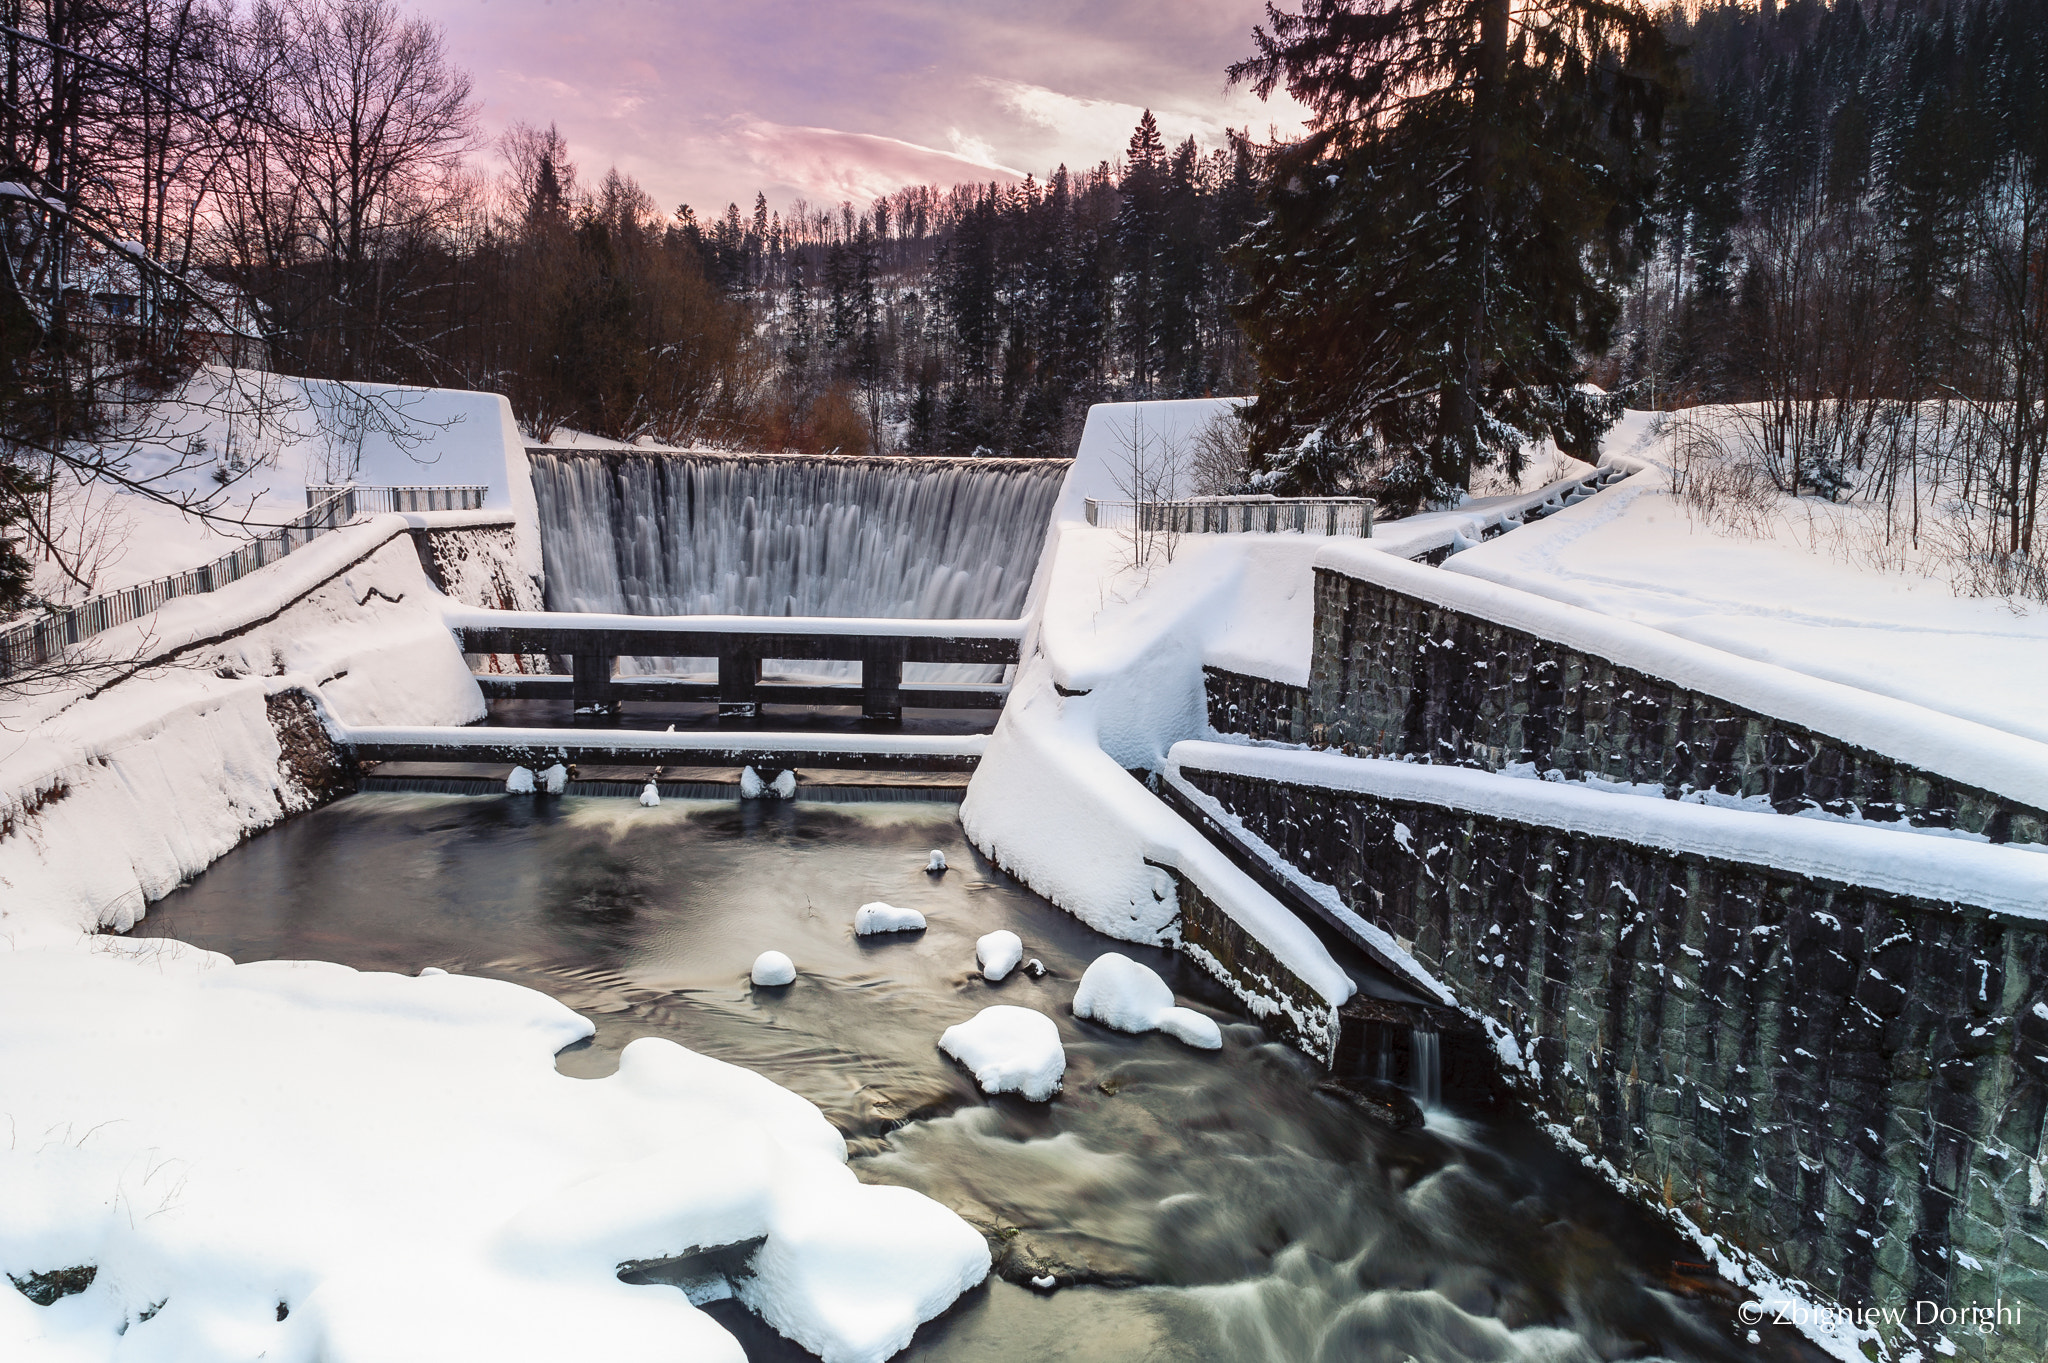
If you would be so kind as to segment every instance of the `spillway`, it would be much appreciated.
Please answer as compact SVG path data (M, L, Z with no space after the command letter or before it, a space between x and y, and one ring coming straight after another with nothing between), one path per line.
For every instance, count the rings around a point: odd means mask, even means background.
M660 615L707 614L1000 618L1020 616L1068 461L533 450L530 454L546 567L546 605L552 610ZM988 668L933 665L907 669L914 680L985 680ZM696 660L620 660L621 672L699 671ZM849 672L850 664L810 663L803 670L815 676Z
M573 452L531 455L546 569L549 609L657 614L716 614L990 618L1020 615L1067 461Z

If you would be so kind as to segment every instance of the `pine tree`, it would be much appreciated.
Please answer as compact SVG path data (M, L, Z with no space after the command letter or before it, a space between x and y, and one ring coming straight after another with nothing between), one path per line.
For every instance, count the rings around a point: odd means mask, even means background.
M1127 146L1125 174L1120 188L1123 204L1115 226L1118 267L1118 313L1122 341L1128 355L1130 386L1135 393L1150 395L1159 372L1163 302L1160 273L1167 176L1166 154L1153 113L1146 109Z
M1400 500L1444 499L1469 486L1473 468L1498 458L1517 474L1529 443L1548 436L1569 453L1587 453L1614 410L1582 391L1584 357L1605 350L1618 312L1617 284L1626 278L1647 235L1654 152L1671 75L1664 35L1639 0L1568 0L1518 8L1508 0L1308 0L1299 14L1268 8L1272 29L1255 32L1258 54L1230 72L1264 96L1282 85L1316 113L1313 134L1277 153L1268 214L1241 256L1253 286L1240 314L1261 372L1248 418L1253 458L1276 489L1328 490L1374 460L1393 465L1381 490Z

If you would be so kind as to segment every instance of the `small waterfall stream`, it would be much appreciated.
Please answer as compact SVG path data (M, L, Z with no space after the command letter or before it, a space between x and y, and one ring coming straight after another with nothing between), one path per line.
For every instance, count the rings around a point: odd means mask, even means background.
M710 614L1002 618L1020 615L1068 462L1044 460L682 454L630 451L532 452L531 457L546 568L546 604L551 610L643 614ZM914 680L986 680L987 667L911 667ZM699 670L686 660L642 660L639 667L622 658L621 671ZM812 676L851 671L851 664L806 664Z

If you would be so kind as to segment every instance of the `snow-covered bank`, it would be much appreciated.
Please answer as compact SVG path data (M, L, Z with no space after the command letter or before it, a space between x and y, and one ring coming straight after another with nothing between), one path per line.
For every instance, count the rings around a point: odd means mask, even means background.
M1632 411L1605 441L1611 458L1645 461L1651 470L1555 517L1455 555L1445 566L1454 573L1519 589L1711 648L1906 702L1980 725L2048 744L2048 688L2041 685L2041 659L2048 654L2048 607L2013 599L1959 596L1930 548L1882 544L1882 507L1774 494L1744 533L1704 515L1672 491L1679 427ZM1737 409L1703 408L1683 415L1694 421L1734 421Z
M760 1077L653 1037L632 1042L611 1078L579 1081L556 1072L553 1053L592 1032L591 1023L537 991L434 971L416 979L306 962L233 963L178 943L107 941L92 949L0 951L0 1091L17 1137L0 1149L0 1269L19 1280L87 1266L90 1286L40 1306L0 1279L0 1356L23 1360L325 1360L329 1363L596 1358L744 1362L738 1343L691 1304L732 1294L827 1363L880 1363L989 1270L983 1237L940 1204L906 1188L862 1185L845 1166L846 1143L813 1105ZM684 1291L619 1282L618 1265L728 1246L740 1247Z
M140 439L109 442L110 452L126 451L132 474L170 494L198 498L219 494L214 471L231 472L230 460L249 469L226 492L223 515L247 520L248 528L203 523L152 497L119 490L81 490L58 499L59 538L99 565L92 591L108 591L196 567L242 547L248 538L304 512L309 484L460 485L487 487L485 506L513 524L517 572L534 579L541 574L539 524L525 447L505 397L492 393L299 379L283 375L203 368L141 423ZM35 584L49 600L69 602L91 594L49 565Z
M1327 1042L1332 1012L1356 988L1316 936L1126 770L1160 765L1174 740L1207 732L1201 670L1209 643L1292 650L1298 628L1300 667L1307 668L1308 567L1316 542L1299 536L1189 536L1172 562L1131 569L1126 545L1116 533L1065 522L1053 532L1041 609L1034 619L1009 700L961 805L963 826L977 846L1035 890L1104 934L1133 943L1176 943L1181 907L1172 871L1181 872L1322 1000L1311 1009L1282 989L1232 986L1255 1015L1281 1014L1312 1047ZM1267 606L1268 589L1291 578L1303 599L1294 616Z
M0 705L0 941L19 947L131 924L159 897L261 828L315 798L290 768L313 754L288 752L272 717L273 699L294 691L313 696L337 719L358 724L463 724L484 716L483 699L440 616L443 599L426 578L408 532L417 525L503 524L504 512L387 516L331 534L286 559L212 594L173 601L154 614L96 637L77 651L95 666L75 678L36 689L12 688Z
M1477 577L1411 563L1357 544L1329 543L1316 558L1315 564L1471 616L1539 636L1629 668L2003 796L2036 809L2048 808L2048 743L1889 696L1871 686L1847 684L1695 642L1643 624ZM1646 483L1641 477L1602 494L1588 505L1634 496ZM1577 507L1506 538L1540 533L1588 510ZM1455 556L1447 566L1457 566L1480 549Z
M1291 747L1186 740L1168 754L1173 770L1188 768L1458 809L1492 817L1722 860L1768 866L1802 875L1929 900L1966 904L2033 921L2048 920L2048 855L2035 848L1987 844L1871 825L1788 817L1779 814L1601 792L1575 783L1550 782L1454 767L1348 756Z

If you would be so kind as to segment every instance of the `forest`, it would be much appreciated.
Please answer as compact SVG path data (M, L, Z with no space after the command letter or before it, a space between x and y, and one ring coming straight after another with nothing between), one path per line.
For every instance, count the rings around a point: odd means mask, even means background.
M1582 450L1619 408L1754 402L1765 473L1786 492L1841 489L1874 464L1896 481L1956 475L1996 503L2005 551L2032 553L2048 412L2048 7L2025 0L1799 0L1795 3L1527 7L1516 39L1484 37L1508 0L1314 0L1275 24L1233 79L1293 89L1323 117L1303 144L1166 145L1148 112L1117 159L1006 183L905 186L870 203L661 205L619 171L581 167L555 127L520 125L487 142L469 86L437 29L386 0L0 0L7 66L0 112L0 230L7 265L0 352L8 497L32 497L39 467L202 362L224 360L317 377L500 390L535 439L565 427L616 439L774 450L1047 456L1070 453L1089 403L1128 398L1248 394L1244 485L1282 491L1366 490L1407 505L1454 496L1490 463L1515 468L1539 439ZM1439 189L1478 164L1497 186L1463 199ZM1515 149L1576 137L1546 163Z

